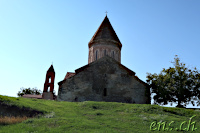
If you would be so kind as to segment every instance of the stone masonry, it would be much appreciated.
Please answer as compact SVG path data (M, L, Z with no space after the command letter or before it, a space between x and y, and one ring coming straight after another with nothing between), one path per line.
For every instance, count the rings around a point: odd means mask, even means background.
M101 24L88 44L89 49L88 64L82 67L75 70L75 73L68 72L63 80L58 83L59 86L57 100L60 101L69 101L73 102L92 101L120 102L129 103L146 104L150 104L150 90L148 85L137 77L133 71L121 64L121 51L122 45L113 28L107 16L106 16Z
M76 75L73 76L60 82L59 83L59 88L57 100L62 101L74 101L72 102L79 101L99 101L116 102L137 103L141 104L150 103L149 90L148 85L136 77L134 72L122 65L118 62L112 58L108 56L104 56L104 57L87 65L80 68L75 71Z

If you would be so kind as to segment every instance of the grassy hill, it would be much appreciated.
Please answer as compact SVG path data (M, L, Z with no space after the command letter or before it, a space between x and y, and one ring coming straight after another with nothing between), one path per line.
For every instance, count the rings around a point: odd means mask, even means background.
M19 123L12 124L8 123L3 123L4 120L9 118L7 117L0 117L0 133L46 133L44 132L60 133L68 132L75 133L86 133L90 132L95 133L133 133L164 132L192 132L192 127L195 132L200 133L200 113L198 110L182 109L176 108L162 107L155 105L130 104L109 102L95 102L91 101L81 102L62 102L46 100L41 100L9 97L0 95L0 103L11 107L15 106L27 112L32 113L36 111L41 112L35 117L29 118ZM182 122L182 129L186 131L177 131L180 127ZM22 118L23 116L18 117L16 115L15 118ZM152 127L151 129L156 131L150 131L150 126ZM160 124L160 132L158 130ZM0 108L0 112L1 110L4 108Z

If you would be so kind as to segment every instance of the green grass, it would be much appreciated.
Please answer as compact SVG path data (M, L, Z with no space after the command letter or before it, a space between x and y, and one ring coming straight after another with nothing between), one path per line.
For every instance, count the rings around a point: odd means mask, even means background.
M191 132L191 128L190 131L175 131L175 128L179 128L181 123L185 121L188 122L184 124L182 129L186 128L190 118L195 115L191 122L196 122L195 127L198 129L192 132L200 132L200 112L194 110L174 108L162 107L156 105L134 104L130 104L110 102L95 102L91 101L81 102L62 102L46 100L41 100L21 98L16 98L4 96L0 96L0 102L3 102L9 105L15 105L21 107L28 107L40 111L44 112L44 115L33 118L28 119L20 123L15 124L1 125L0 123L0 132L3 133L46 133L44 132L61 133L67 132L74 133L89 133L87 132L96 133L146 133L155 132L153 133L162 132L174 132L178 133L187 132ZM172 121L174 121L171 126L174 129L171 131L163 131L162 129L154 131L150 131L150 126L152 122L164 122L167 124L166 127L170 127L167 125ZM158 125L152 128L154 129L158 126Z

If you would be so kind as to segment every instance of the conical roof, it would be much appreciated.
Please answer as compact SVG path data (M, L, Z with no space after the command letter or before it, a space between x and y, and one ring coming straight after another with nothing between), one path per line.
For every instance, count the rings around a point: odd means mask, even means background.
M47 72L54 72L55 73L53 66L54 65L51 65Z
M89 48L91 47L94 42L102 40L108 40L116 43L121 50L122 45L113 28L107 16L108 15L106 15L103 21L97 30L88 44Z

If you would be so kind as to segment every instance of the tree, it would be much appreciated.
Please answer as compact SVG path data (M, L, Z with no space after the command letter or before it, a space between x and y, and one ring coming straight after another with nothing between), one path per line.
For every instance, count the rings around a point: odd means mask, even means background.
M180 64L180 60L177 55L176 55L173 62L174 67L170 67L167 69L162 68L164 69L159 73L161 74L153 74L147 73L147 83L150 85L151 89L151 93L155 94L153 98L154 99L154 103L157 104L165 105L169 103L174 104L172 103L177 103L177 107L184 107L190 103L194 106L195 106L195 101L197 106L199 106L200 104L200 100L199 102L200 96L200 74L196 67L192 70L186 67L185 64L181 63Z
M42 93L42 91L36 88L31 88L33 89L29 88L23 88L23 87L19 89L22 91L18 91L17 95L19 96L23 96L25 94L30 94L37 95L41 95Z

